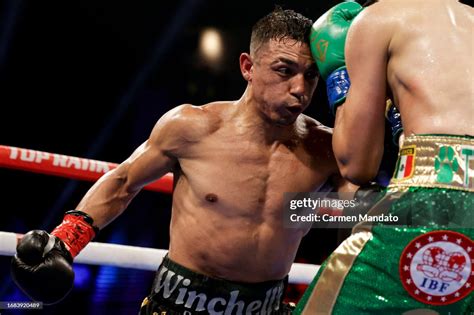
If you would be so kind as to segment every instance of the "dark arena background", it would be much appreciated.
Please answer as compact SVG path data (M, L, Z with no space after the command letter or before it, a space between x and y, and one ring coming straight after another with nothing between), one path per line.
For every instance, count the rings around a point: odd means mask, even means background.
M247 85L239 71L238 60L240 53L248 50L251 27L257 20L271 11L277 5L297 11L314 20L339 1L270 1L266 0L222 1L189 0L171 1L114 1L94 0L58 1L0 0L0 145L11 146L118 163L126 159L133 150L146 139L158 118L173 107L185 103L198 105L217 100L234 100L240 97ZM51 230L60 223L64 212L75 207L92 183L0 168L1 190L1 204L0 231L22 233L35 229ZM0 314L137 314L142 300L151 288L154 272L114 267L75 264L75 286L69 296L59 304L29 311L0 309ZM133 201L126 212L102 231L94 241L166 249L168 245L171 195L143 190ZM312 229L303 240L296 258L297 262L320 264L340 242L340 236L336 229ZM28 301L27 297L14 285L9 273L10 257L0 255L0 301ZM324 83L321 79L312 102L306 113L330 127L334 123L328 109ZM210 28L220 35L222 47L217 57L202 49L201 36ZM297 302L307 286L291 284L286 293L286 300ZM394 159L385 158L380 179L383 184L391 174ZM393 157L395 149L389 138L386 153Z

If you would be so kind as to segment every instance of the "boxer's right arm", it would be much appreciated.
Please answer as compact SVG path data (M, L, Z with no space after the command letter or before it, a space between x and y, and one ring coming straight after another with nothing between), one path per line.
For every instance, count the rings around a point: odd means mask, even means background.
M173 169L177 162L176 153L185 142L183 135L190 126L185 124L188 117L183 117L183 108L179 107L165 114L155 125L148 140L138 147L128 159L123 162L116 168L106 174L97 181L85 195L76 208L89 214L99 228L103 228L124 211L135 195L147 184L161 177Z
M123 162L115 169L107 173L92 186L79 203L76 209L84 212L92 217L96 226L101 229L122 213L131 201L144 186L171 171L176 166L178 157L185 151L189 143L194 140L199 128L200 110L189 105L181 105L171 110L161 117L155 125L149 138L133 152L131 156Z
M189 141L188 135L197 133L193 128L193 124L196 120L194 111L190 106L182 105L168 112L157 122L148 140L144 143L125 161L116 168L103 176L86 194L79 204L76 210L67 212L62 223L49 234L45 231L35 230L28 233L20 240L17 246L17 253L12 259L11 270L13 279L22 290L33 300L41 301L47 304L58 302L65 297L72 287L74 276L71 266L73 258L80 252L95 235L99 228L102 228L123 212L133 198L143 186L159 178L173 169L177 162L177 157Z

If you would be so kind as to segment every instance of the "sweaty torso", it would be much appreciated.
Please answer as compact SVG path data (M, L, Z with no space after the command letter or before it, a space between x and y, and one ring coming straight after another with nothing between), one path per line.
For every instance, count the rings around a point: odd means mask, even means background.
M281 279L288 273L300 242L308 228L291 229L283 227L283 198L285 192L302 192L315 190L324 183L334 168L330 144L330 132L302 114L298 119L295 135L284 141L262 142L253 134L233 115L236 106L231 103L214 103L198 109L211 126L204 134L200 135L178 154L179 169L174 173L177 178L174 194L171 227L170 258L191 269L208 275L236 281L253 282Z
M473 46L474 31L473 27L474 17L472 8L452 0L384 0L379 4L383 4L392 23L392 35L389 47L389 59L387 73L388 81L394 97L402 115L405 134L436 133L474 135L473 119L474 113Z

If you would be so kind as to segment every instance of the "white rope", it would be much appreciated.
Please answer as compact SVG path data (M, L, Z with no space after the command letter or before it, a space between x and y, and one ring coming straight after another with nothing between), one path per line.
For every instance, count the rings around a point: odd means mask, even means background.
M167 251L163 249L157 249L114 244L91 242L84 249L75 259L73 262L94 265L104 265L135 269L156 271ZM320 266L308 264L294 263L289 274L289 282L294 283L309 284L316 274ZM7 256L12 256L16 254L17 234L8 232L0 232L0 255Z
M297 263L293 263L289 275L289 283L306 284L310 284L313 279L316 275L320 267L319 265L309 264Z
M15 233L1 232L0 233L0 255L13 256L16 252L17 236Z

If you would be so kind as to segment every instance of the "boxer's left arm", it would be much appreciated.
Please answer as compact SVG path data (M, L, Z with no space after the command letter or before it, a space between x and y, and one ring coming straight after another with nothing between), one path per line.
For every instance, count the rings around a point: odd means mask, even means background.
M351 86L345 103L337 109L333 140L333 149L342 175L354 183L363 184L373 179L377 174L383 153L384 143L384 136L387 63L391 31L390 23L385 23L377 9L377 5L373 5L359 14L352 24L347 36L345 52L348 71L351 81Z

